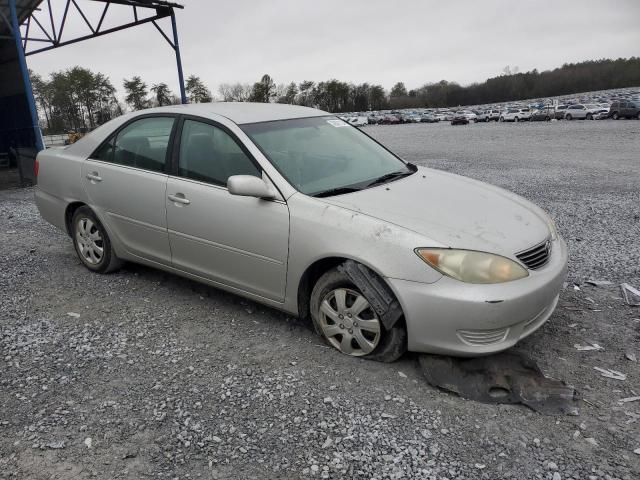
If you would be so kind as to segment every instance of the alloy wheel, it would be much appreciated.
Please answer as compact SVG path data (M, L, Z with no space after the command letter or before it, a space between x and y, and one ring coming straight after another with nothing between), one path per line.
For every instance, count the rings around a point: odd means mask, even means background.
M78 220L76 224L76 240L80 254L85 261L91 265L97 265L102 261L104 254L104 240L100 230L90 218L83 217Z
M321 302L319 315L321 331L330 344L343 353L352 356L361 356L369 354L377 347L381 337L381 325L377 315L363 295L357 291L347 288L338 288L329 292Z

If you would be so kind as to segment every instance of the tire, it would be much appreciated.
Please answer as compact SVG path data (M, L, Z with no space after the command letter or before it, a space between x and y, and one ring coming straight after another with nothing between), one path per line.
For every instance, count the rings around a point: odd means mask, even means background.
M614 112L612 115L612 117L614 120L618 120L620 117L618 112Z
M514 119L514 122L519 122L519 117L516 116Z
M75 250L80 260L87 269L97 273L108 273L116 270L121 267L123 262L116 256L107 233L91 209L87 205L77 209L74 213L71 224L72 237Z
M573 118L571 114L566 114L565 117L565 119L571 121Z
M586 116L586 120L593 120L593 115L590 113L589 112Z
M551 120L552 119L548 116L546 116L545 118L545 122L546 120L547 122Z
M640 120L640 112L638 112L637 116L636 114L636 119Z
M322 275L316 283L312 291L310 301L310 313L316 332L321 335L328 344L344 354L382 362L393 362L402 356L406 351L407 335L404 320L400 318L390 330L386 329L361 292L346 274L334 268ZM354 306L358 309L364 307L360 312L349 317L352 313ZM368 328L362 328L365 321ZM340 302L345 308L340 309Z
M498 121L500 122L504 122L504 117L500 116L502 117L499 117Z

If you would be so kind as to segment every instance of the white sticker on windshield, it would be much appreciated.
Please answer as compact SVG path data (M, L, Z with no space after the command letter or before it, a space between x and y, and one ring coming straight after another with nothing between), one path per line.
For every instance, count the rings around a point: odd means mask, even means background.
M335 127L344 127L349 125L345 122L341 120L337 119L331 119L326 122Z

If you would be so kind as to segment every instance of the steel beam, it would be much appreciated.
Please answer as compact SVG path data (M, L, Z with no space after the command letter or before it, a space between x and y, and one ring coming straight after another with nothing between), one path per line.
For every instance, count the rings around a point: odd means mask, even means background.
M27 56L64 46L80 42L89 39L94 38L136 26L145 24L165 17L168 15L163 14L143 19L136 22L132 22L115 27L79 37L63 42L59 41L55 44L50 46L27 52L25 55ZM61 26L60 32L62 32L62 28L64 25L63 23ZM60 40L59 36L58 40Z
M16 53L24 84L25 95L30 113L35 141L37 151L43 150L44 146L41 132L38 121L37 111L25 56L20 31L16 5L16 0L9 0L10 12L10 17L16 48Z
M176 21L175 16L173 9L171 9L171 20L174 42L173 42L178 72L180 92L181 96L181 103L186 104L188 103L185 90L184 80L181 57L179 46L179 42L178 38Z

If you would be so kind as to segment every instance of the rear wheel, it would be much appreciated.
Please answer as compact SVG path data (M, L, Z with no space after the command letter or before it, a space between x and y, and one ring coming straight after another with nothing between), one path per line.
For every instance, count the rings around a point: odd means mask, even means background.
M385 362L396 361L406 350L406 330L402 319L398 320L390 329L386 329L380 318L367 299L347 275L336 268L325 273L317 282L312 291L310 302L311 315L316 331L322 335L328 344L347 355Z
M92 271L100 273L107 273L118 269L122 265L122 261L116 257L115 253L112 248L111 243L106 231L93 212L89 207L84 206L77 209L74 213L72 220L72 232L74 247L79 258L86 268Z
M586 119L589 120L593 120L593 115L590 113L589 112L586 116Z
M517 117L515 117L514 120L514 122L519 122L519 118Z
M618 120L620 117L619 118L619 114L618 112L614 112L612 116L612 117L614 120Z

